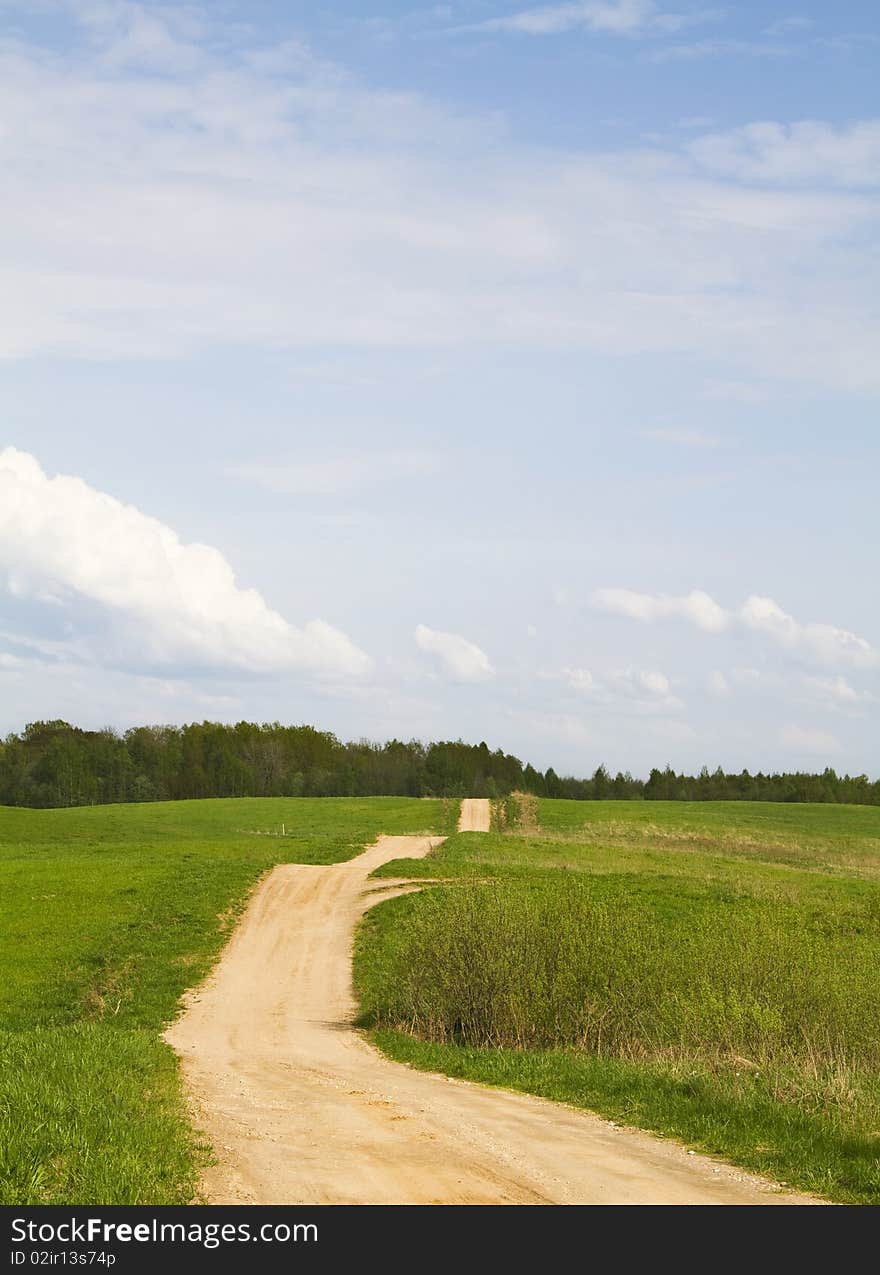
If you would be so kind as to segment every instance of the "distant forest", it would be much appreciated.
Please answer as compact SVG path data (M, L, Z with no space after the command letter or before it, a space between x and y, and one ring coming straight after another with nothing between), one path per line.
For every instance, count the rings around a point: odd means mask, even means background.
M653 768L647 781L623 772L613 776L602 765L588 778L558 776L552 768L542 772L503 751L461 742L341 742L333 734L305 726L199 723L182 726L142 726L120 733L112 729L85 731L60 720L34 723L0 743L0 805L52 807L194 798L260 796L400 796L497 797L518 789L535 795L583 800L614 799L657 800L743 800L880 804L880 780L837 775L831 768L821 773L754 774L703 770L696 777Z

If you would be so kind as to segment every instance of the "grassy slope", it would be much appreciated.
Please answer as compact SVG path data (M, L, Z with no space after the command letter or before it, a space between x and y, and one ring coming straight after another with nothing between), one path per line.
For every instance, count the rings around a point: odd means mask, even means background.
M449 877L455 884L389 902L372 911L359 936L355 972L367 1022L381 1025L375 1039L390 1055L422 1067L533 1092L595 1110L614 1119L680 1137L691 1145L833 1199L880 1202L880 1108L877 957L880 952L880 888L876 882L880 821L878 809L734 804L544 802L537 809L541 832L455 836L424 862L386 866L381 873ZM625 966L624 953L635 971L591 988L618 1034L617 1047L597 1053L587 1031L578 1047L558 1041L516 1049L516 1020L534 1032L553 972L551 961L529 994L530 971L539 961L548 916L563 915L574 891L604 919L608 946L599 964ZM473 967L481 969L485 1004L471 986L464 1010L459 992ZM578 1011L577 989L551 992L560 1011ZM735 1057L736 1031L762 1059ZM516 945L505 941L518 926L528 934L516 967ZM634 934L654 945L641 962ZM417 1032L393 1030L419 1014ZM507 1031L504 1049L485 1045ZM444 975L412 976L415 965ZM815 1055L819 1036L835 1042ZM584 979L598 974L586 961ZM733 1005L745 1013L732 1023Z
M334 863L350 857L382 832L446 831L451 813L442 803L393 798L212 800L43 811L0 808L0 1203L171 1203L192 1197L199 1155L184 1113L174 1054L160 1039L161 1029L174 1015L179 995L209 970L237 912L259 875L278 862Z
M540 823L544 833L617 847L643 846L664 850L723 852L724 856L785 863L826 872L880 878L880 807L758 802L576 802L544 799L539 803Z

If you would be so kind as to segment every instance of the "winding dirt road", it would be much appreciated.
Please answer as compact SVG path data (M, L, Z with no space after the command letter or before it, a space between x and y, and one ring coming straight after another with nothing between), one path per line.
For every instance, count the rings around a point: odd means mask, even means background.
M615 1126L586 1113L532 1097L422 1073L384 1058L352 1027L351 948L356 921L376 900L407 889L406 882L369 882L369 872L390 859L423 857L442 837L385 837L354 860L327 867L284 864L262 880L212 975L189 996L183 1014L165 1035L180 1055L197 1125L213 1146L218 1163L204 1174L201 1191L211 1203L441 1203L803 1203L749 1175L645 1134ZM463 802L462 830L488 830L489 802Z

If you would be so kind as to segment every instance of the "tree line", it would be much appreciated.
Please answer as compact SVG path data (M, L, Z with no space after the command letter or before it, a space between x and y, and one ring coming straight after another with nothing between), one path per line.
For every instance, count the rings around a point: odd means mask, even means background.
M0 805L48 808L110 803L243 796L399 796L500 797L518 789L534 795L582 800L735 800L880 804L880 780L838 775L830 767L820 774L702 771L695 776L655 767L646 780L599 766L589 778L559 776L551 767L543 772L500 750L458 741L341 742L334 734L303 725L194 723L183 726L139 726L120 733L111 728L89 732L59 720L35 722L0 742Z

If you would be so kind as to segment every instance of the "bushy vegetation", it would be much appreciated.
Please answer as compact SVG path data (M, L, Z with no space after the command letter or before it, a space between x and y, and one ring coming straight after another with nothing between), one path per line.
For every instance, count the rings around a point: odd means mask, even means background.
M379 906L360 932L356 969L365 1018L391 1053L415 1063L546 1094L667 1133L835 1199L880 1200L880 812L873 809L655 806L652 813L626 802L591 808L544 800L527 812L527 834L508 818L506 834L459 834L409 871L449 881ZM847 852L829 850L846 824ZM381 872L399 874L403 865L389 864Z
M200 1153L185 1113L175 1056L159 1035L175 1014L180 994L207 973L251 887L263 871L280 862L332 863L349 858L383 832L447 831L458 810L452 802L371 798L362 800L250 799L47 810L0 809L0 1203L181 1203L193 1197Z
M113 730L85 731L61 721L35 722L0 743L0 804L35 807L65 807L91 804L241 796L358 796L381 795L498 798L518 789L539 797L597 801L612 799L634 801L769 801L880 804L880 779L873 783L865 776L839 776L830 768L819 774L732 774L704 769L697 777L654 768L646 781L621 772L613 777L600 765L590 778L559 777L552 768L542 772L503 751L456 741L341 742L334 735L306 726L200 723L183 726L142 726L120 734Z
M658 879L636 882L624 876L566 873L430 892L412 901L395 940L395 965L387 986L394 989L390 1003L372 1007L386 1025L406 1024L425 1039L483 1047L536 1048L568 1046L623 1058L702 1056L716 1060L743 1058L750 1067L790 1064L806 1068L880 1072L880 983L875 962L880 951L880 898L876 895L810 911L786 900L733 894L729 889Z

